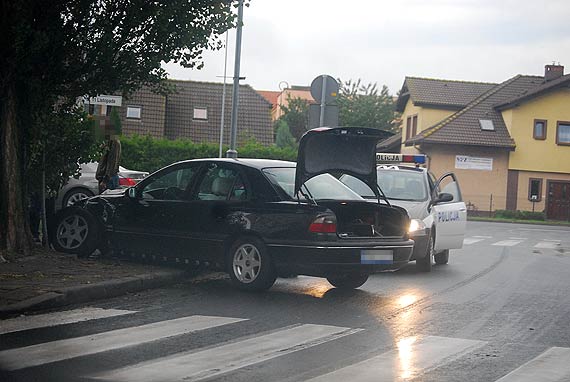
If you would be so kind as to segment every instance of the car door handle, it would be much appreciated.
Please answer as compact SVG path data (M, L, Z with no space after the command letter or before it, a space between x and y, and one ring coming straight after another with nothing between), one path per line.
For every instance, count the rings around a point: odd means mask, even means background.
M460 208L459 210L460 212L464 212L468 210L465 208Z

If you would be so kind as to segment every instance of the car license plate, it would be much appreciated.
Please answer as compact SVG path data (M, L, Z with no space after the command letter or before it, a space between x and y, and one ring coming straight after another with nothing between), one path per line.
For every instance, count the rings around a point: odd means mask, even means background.
M393 264L393 250L385 250L363 249L360 256L361 258L361 264Z

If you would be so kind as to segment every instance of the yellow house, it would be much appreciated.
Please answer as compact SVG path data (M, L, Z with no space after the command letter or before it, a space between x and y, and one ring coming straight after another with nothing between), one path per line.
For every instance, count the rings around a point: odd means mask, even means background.
M430 169L437 175L450 171L456 172L462 187L463 198L472 211L485 212L501 209L545 211L549 219L570 220L570 75L564 75L562 65L547 65L544 77L518 75L499 84L423 79L406 77L397 105L402 114L402 152L421 152L428 155Z

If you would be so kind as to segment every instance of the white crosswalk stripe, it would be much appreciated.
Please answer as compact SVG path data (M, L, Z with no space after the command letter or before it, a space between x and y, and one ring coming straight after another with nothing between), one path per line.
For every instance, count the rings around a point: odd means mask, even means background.
M486 342L474 340L431 336L420 339L413 337L404 338L397 343L397 348L380 355L315 378L309 382L387 382L408 380L416 377L435 367L449 362L485 344Z
M86 321L125 315L136 313L136 311L110 309L94 308L90 307L67 311L57 312L31 316L24 316L0 321L0 335L8 333L40 328L49 327Z
M561 246L561 242L558 240L545 240L538 243L534 246L535 248L548 249L556 249L560 247Z
M196 315L139 326L105 332L93 335L49 342L0 352L0 363L5 370L15 370L102 352L146 343L169 337L186 334L219 326L243 321L245 319Z
M561 382L570 381L570 348L553 347L526 363L520 367L496 381L497 382Z
M184 381L197 381L202 379L209 378L248 366L337 339L352 334L361 330L342 327L323 325L307 324L284 329L274 332L196 352L187 352L104 373L93 377L98 379L125 382Z
M523 239L509 239L507 240L503 240L496 242L491 245L495 246L514 246L519 244L525 240Z
M464 238L463 245L468 245L472 244L485 240L485 238L471 237L467 238Z

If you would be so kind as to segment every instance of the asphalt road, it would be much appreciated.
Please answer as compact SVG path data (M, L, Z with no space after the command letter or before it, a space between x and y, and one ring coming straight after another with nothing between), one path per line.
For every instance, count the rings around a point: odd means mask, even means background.
M494 381L509 382L570 381L570 228L469 222L464 249L452 251L449 265L435 266L430 274L420 273L413 264L398 272L374 275L359 290L344 292L334 289L323 279L304 277L280 280L267 293L251 294L233 290L227 278L184 284L67 309L72 311L12 322L14 326L0 333L0 364L5 368L1 380L30 381L301 381L439 381Z

